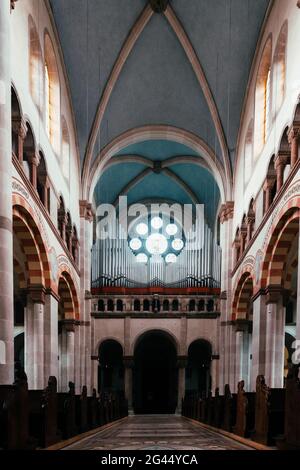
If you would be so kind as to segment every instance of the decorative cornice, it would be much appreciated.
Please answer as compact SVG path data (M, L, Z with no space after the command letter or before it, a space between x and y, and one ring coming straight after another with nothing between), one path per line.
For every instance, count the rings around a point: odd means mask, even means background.
M234 203L233 201L229 201L224 204L222 204L220 210L219 215L221 224L233 218L234 210Z

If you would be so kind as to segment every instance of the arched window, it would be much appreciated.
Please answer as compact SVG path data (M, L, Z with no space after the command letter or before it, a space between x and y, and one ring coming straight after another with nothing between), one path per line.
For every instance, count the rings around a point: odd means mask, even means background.
M140 311L141 306L140 304L140 300L136 299L134 301L134 311Z
M45 34L45 61L44 68L45 90L45 125L47 134L54 150L58 155L60 152L60 91L59 74L55 54L51 40L48 34Z
M118 299L117 301L116 308L117 306L117 311L118 311L122 312L123 310L123 303L121 299Z
M255 93L255 136L254 140L255 144L254 153L255 158L257 158L263 149L269 133L271 122L271 68L272 46L272 41L270 37L266 44L262 55L257 77Z
M245 141L244 154L244 184L246 185L249 181L252 171L253 148L253 119L252 119L248 127L248 128Z
M114 301L112 299L108 299L107 304L107 309L108 311L113 312L114 310Z
M172 303L172 311L178 311L179 309L179 303L177 299L174 299Z
M44 97L43 99L44 82L43 84L44 79L43 60L41 48L38 33L35 25L33 20L30 15L28 20L29 36L29 80L30 90L31 96L40 113L43 114Z
M166 298L163 302L163 311L169 311L169 300L167 299Z
M68 180L69 180L70 174L70 142L68 129L66 121L64 117L62 117L62 153L61 151L62 157L62 169L64 177Z
M65 240L66 232L66 212L64 202L62 198L60 196L59 203L57 214L58 228L60 235L61 236L63 240Z
M98 304L98 311L103 312L104 312L105 308L104 300L103 299L99 299Z
M191 299L189 302L189 311L191 312L196 310L196 303L194 299Z
M149 311L150 309L150 303L148 299L144 299L143 304L143 311Z
M275 116L277 114L283 102L285 94L286 80L286 52L288 32L288 24L289 23L285 22L282 27L280 32L275 51L273 65L273 111Z

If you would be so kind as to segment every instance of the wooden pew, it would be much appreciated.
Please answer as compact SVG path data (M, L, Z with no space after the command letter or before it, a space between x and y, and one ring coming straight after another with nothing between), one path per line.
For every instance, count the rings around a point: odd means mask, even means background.
M214 423L214 402L215 400L213 396L212 397L212 392L210 391L208 396L206 400L206 418L205 423L212 426Z
M284 389L271 389L266 385L264 375L258 375L256 382L255 413L255 431L252 439L257 442L267 445L274 445L277 437L283 434L284 426L284 413L285 391Z
M58 407L58 427L62 434L63 440L73 436L77 434L76 417L75 394L75 387L73 382L69 382L69 392L65 393L57 393Z
M225 397L220 395L219 392L219 388L216 388L215 392L214 407L214 421L213 425L217 428L221 428L223 422L224 416L224 407Z
M300 390L299 367L300 366L294 365L290 367L286 381L286 395L285 400L284 423L284 434L281 439L277 439L276 444L280 450L300 450Z
M87 387L83 385L81 395L76 395L75 397L76 419L76 426L79 433L82 433L88 430L88 408L87 391Z
M12 385L1 385L0 388L0 449L5 449L12 450L18 448L18 424L17 409L15 395L15 387Z
M231 433L236 422L236 415L237 399L237 395L233 393L231 393L230 388L228 384L226 384L224 390L224 411L222 424L221 428Z
M20 449L29 449L34 447L34 442L29 438L28 419L28 390L27 377L19 362L15 363L15 380L13 385L4 385L0 386L0 448L11 450Z
M57 382L55 376L49 377L47 388L46 386L45 390L31 390L28 392L29 398L29 431L31 436L36 440L37 446L42 447L47 447L57 442L61 439L61 435L58 431L57 426Z
M255 422L255 392L245 392L244 387L244 382L243 380L238 383L237 406L236 423L233 432L238 435L244 437L249 437L254 430Z
M88 416L88 425L90 429L96 428L99 424L98 419L98 400L97 396L96 389L93 389L93 391L92 396L87 398L88 404L87 402Z

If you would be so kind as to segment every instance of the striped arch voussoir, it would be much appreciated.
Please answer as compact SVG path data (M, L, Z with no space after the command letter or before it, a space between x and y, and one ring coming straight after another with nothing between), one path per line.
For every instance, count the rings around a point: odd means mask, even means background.
M13 230L20 242L20 244L26 259L26 267L28 274L29 285L42 285L47 288L51 288L51 276L49 263L45 246L41 235L41 231L38 224L35 220L33 210L29 207L24 207L24 205L19 205L15 204L13 207Z
M254 275L253 277L252 266L245 265L243 269L235 290L232 307L232 320L241 319L246 319L248 309L249 301L253 294L253 287L254 281L253 283Z
M269 285L283 285L284 281L285 263L292 244L295 237L299 231L299 219L300 213L299 206L290 207L290 203L286 210L282 209L273 224L271 235L268 242L262 267L261 288L264 288ZM299 198L295 198L298 205L300 201Z
M59 293L62 300L64 304L64 311L66 319L74 319L79 320L79 306L78 297L74 282L71 276L71 274L67 271L64 270L60 272L58 286L59 284Z

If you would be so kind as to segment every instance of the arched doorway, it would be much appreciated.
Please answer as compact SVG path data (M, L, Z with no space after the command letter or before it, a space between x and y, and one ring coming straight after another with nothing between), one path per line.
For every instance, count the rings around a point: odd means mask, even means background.
M177 402L177 384L178 380L177 361L177 355L176 348L172 339L169 335L161 331L150 331L143 335L139 340L135 348L134 355L133 386L133 404L135 413L139 414L142 413L148 414L161 413L175 413Z
M98 392L105 395L110 393L124 396L124 377L123 354L123 348L116 340L106 340L100 345L99 350L98 382Z
M188 354L188 362L186 370L186 395L207 396L211 388L211 378L210 371L211 367L212 349L211 345L207 340L199 339L189 345Z

